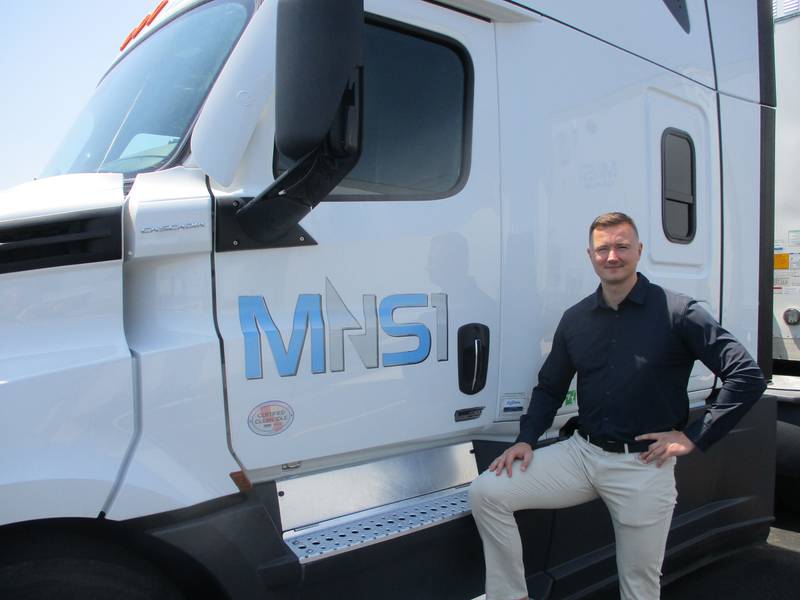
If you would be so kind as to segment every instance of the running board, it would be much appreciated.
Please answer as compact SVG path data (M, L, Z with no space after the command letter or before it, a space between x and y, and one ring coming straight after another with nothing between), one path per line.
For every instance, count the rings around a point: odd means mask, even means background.
M312 526L284 532L284 541L298 557L301 564L309 563L338 554L395 538L453 520L469 514L468 484L442 491L330 520Z

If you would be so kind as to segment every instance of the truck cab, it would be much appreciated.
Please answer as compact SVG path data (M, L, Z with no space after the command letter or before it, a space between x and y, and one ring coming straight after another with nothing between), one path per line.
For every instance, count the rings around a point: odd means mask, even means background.
M649 279L697 298L756 355L761 353L759 228L768 199L761 164L769 128L768 68L758 69L766 3L747 9L733 25L726 3L626 2L618 8L575 8L553 1L457 0L339 0L164 0L135 28L41 179L9 190L0 197L0 411L6 430L0 442L2 568L45 561L60 574L80 539L87 556L127 569L144 561L166 588L189 597L203 590L233 598L316 598L338 593L359 597L471 598L481 593L483 556L465 498L466 486L514 437L562 311L598 285L585 254L590 220L603 211L623 210L640 223L645 250L640 266ZM679 465L679 500L666 572L679 573L732 542L762 540L771 520L774 404L766 398L723 443ZM520 514L531 593L556 598L614 585L613 534L601 503L573 509ZM692 418L699 418L720 382L700 364L689 383ZM578 407L574 383L543 443L552 443ZM63 542L43 547L35 541L50 537ZM733 44L744 27L748 44Z

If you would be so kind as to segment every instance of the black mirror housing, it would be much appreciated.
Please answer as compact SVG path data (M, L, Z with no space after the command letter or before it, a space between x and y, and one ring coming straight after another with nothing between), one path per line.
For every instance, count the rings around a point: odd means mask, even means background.
M281 153L296 161L316 149L328 134L336 117L354 71L360 64L364 17L363 12L363 0L279 0L277 17L276 82L276 144Z

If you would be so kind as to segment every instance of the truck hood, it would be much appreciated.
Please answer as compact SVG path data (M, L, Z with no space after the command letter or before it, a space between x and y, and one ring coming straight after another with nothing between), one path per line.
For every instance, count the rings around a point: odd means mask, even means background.
M97 209L121 206L124 200L123 183L123 175L115 173L90 173L88 174L72 174L31 181L0 192L0 225Z

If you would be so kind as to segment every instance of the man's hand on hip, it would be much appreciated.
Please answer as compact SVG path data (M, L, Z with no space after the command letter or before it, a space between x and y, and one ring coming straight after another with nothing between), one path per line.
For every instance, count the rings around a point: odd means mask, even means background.
M522 471L526 470L533 457L533 450L530 444L526 442L518 442L506 450L490 464L489 471L495 472L499 476L505 470L507 470L508 476L512 476L512 465L517 460L521 460L520 467Z
M657 466L661 467L670 457L687 455L694 450L695 445L686 435L679 431L671 431L667 432L651 433L636 436L636 441L649 440L653 440L648 449L640 454L640 458L647 464L657 460Z

